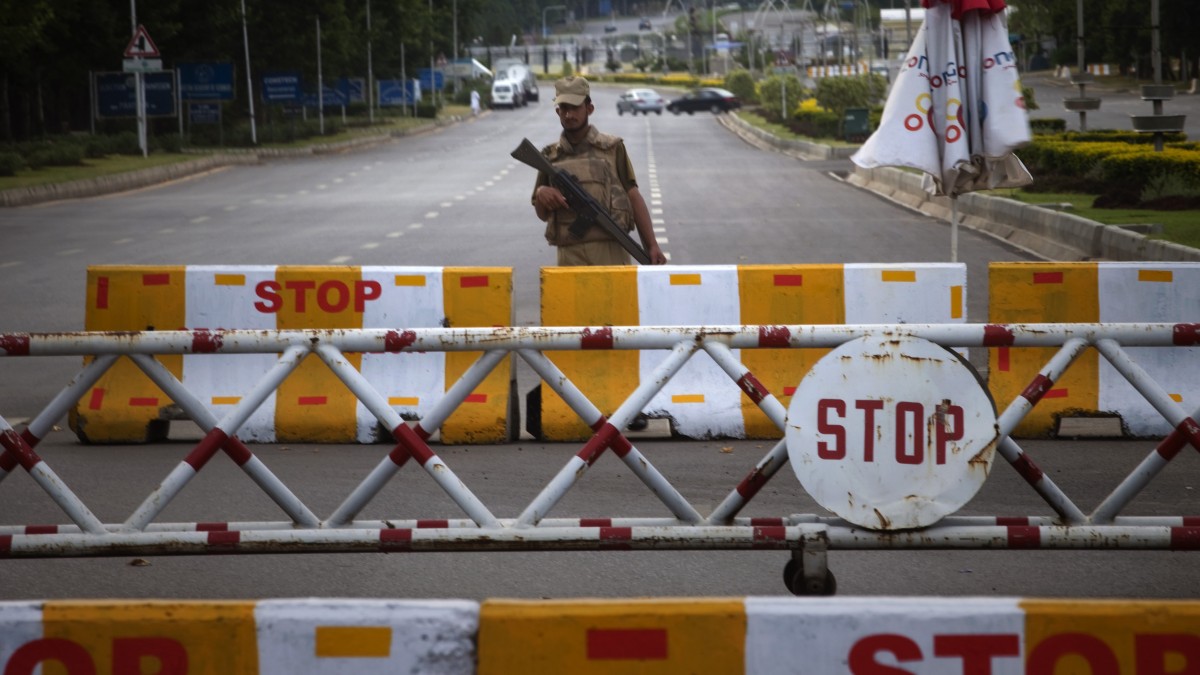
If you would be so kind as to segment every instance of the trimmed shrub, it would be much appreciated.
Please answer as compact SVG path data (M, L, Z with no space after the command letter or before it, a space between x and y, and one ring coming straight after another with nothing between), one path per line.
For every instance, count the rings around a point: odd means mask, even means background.
M837 138L842 120L836 113L818 108L810 109L801 107L787 122L788 128L798 135L814 138Z
M794 74L774 75L761 81L758 86L758 100L763 111L774 121L784 121L788 119L807 93L801 82Z
M84 152L83 147L75 144L66 143L45 146L37 149L27 155L25 159L29 166L36 169L51 166L74 166L83 164Z
M21 155L15 152L6 152L0 152L0 176L13 176L19 171L25 168L26 164Z
M743 69L738 69L730 73L725 77L723 86L740 99L744 104L749 105L758 103L757 90L753 76L747 71Z
M1058 134L1066 131L1066 120L1058 118L1032 118L1030 121L1031 131L1035 134Z

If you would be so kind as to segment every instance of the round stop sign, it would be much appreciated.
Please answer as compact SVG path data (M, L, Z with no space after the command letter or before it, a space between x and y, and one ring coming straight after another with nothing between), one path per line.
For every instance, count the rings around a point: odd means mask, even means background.
M817 362L797 387L788 410L786 437L790 461L803 487L820 505L853 524L876 530L896 530L928 526L959 509L973 497L988 476L999 436L994 402L973 369L955 352L917 337L866 336L843 344Z

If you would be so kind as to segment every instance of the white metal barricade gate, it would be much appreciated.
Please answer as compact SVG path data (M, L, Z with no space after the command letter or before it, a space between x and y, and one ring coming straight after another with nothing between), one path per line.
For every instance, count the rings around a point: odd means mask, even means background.
M1124 507L1188 444L1200 451L1200 425L1127 354L1127 347L1200 347L1199 324L823 325L259 331L163 331L132 333L0 334L0 357L95 356L20 434L0 417L0 482L20 465L69 517L71 524L40 526L0 523L0 558L229 553L559 550L767 549L792 551L783 576L793 594L833 593L836 584L827 566L828 549L1200 549L1200 516L1120 516ZM789 460L786 438L774 445L709 514L701 514L620 431L694 354L704 350L782 431L787 427L787 410L736 357L733 350L833 348L866 336L888 341L919 339L947 347L1059 347L1028 387L997 416L995 448L1057 515L1009 518L948 515L927 527L899 531L856 526L842 519L808 514L748 519L737 515ZM103 523L35 451L37 444L90 386L122 356L131 359L207 433L204 437L122 523ZM496 365L515 352L596 432L515 518L495 515L425 441ZM1090 513L1084 513L1008 435L1081 353L1096 348L1174 428ZM318 357L392 433L397 443L329 515L317 516L236 437L237 429L304 358ZM347 353L485 351L421 421L411 428L343 355ZM225 452L282 510L289 519L273 522L163 523L157 517L217 452ZM581 519L546 517L596 460L610 448L670 511L670 517ZM218 419L153 357L162 354L239 354L278 353L278 362L224 418ZM668 350L653 376L643 381L608 418L544 355L548 350ZM355 517L412 458L466 514L464 519L359 520Z

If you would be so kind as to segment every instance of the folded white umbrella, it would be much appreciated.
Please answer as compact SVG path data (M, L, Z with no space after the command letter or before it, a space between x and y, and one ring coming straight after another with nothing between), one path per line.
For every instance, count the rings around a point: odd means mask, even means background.
M1013 152L1032 138L1013 50L1009 42L1003 0L925 0L926 14L885 104L879 127L851 158L854 163L866 169L888 166L913 168L926 173L925 189L932 194L954 197L973 190L1020 186L1032 183L1032 176ZM952 251L956 257L957 203L952 201Z

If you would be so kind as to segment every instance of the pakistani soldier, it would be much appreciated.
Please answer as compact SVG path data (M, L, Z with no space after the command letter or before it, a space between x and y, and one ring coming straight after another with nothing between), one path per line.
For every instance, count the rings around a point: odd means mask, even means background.
M582 76L559 79L555 85L555 107L562 129L559 140L543 149L542 153L557 167L574 175L587 192L608 211L615 221L628 231L635 229L652 264L666 264L666 258L656 240L647 206L639 191L634 172L623 141L620 137L602 133L589 123L594 107L591 100L589 83ZM569 208L565 195L552 185L547 174L539 173L532 197L532 203L539 218L546 223L545 236L549 244L557 248L557 264L561 266L604 265L630 265L629 253L601 227L590 227L582 237L576 237L567 230L577 215Z

